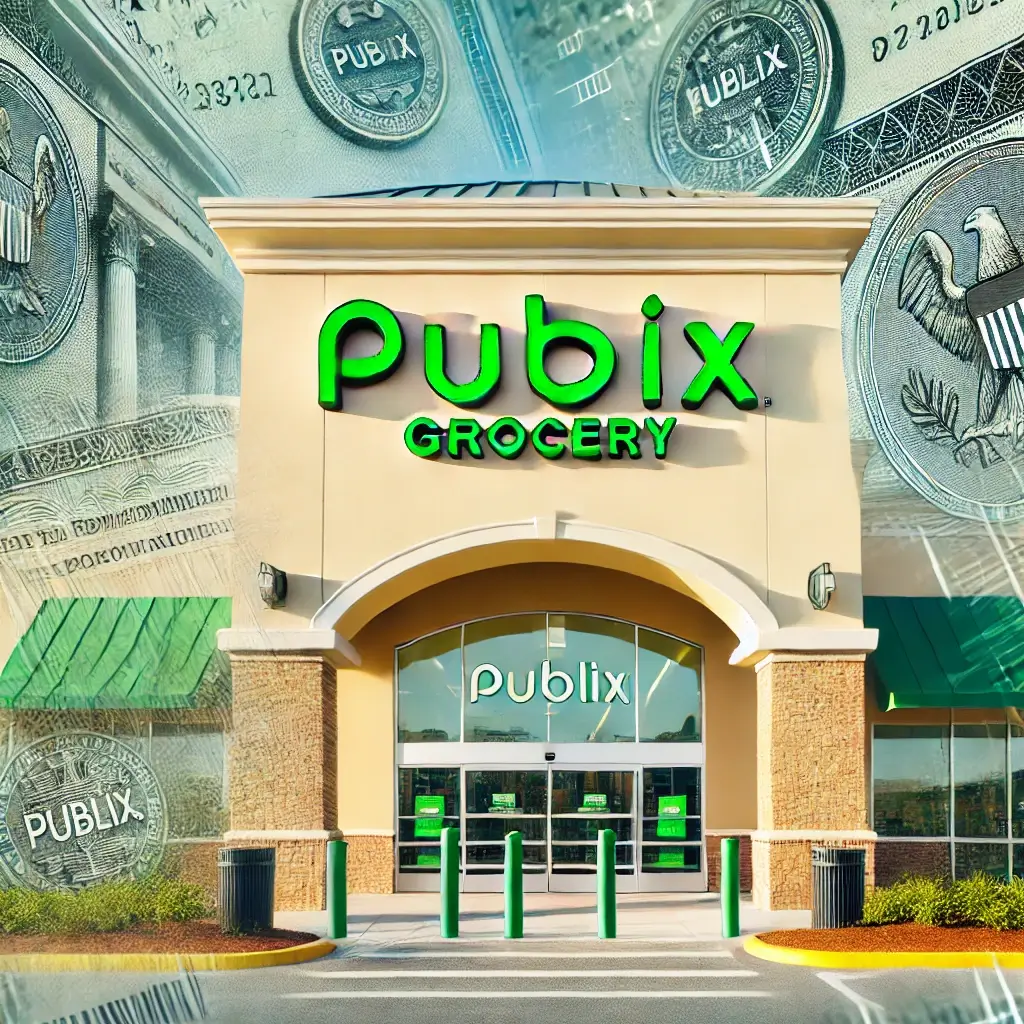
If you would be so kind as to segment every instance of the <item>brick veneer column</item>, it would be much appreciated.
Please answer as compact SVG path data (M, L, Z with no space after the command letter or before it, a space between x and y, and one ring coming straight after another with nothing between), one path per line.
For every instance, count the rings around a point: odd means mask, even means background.
M873 885L875 833L868 830L865 767L865 694L863 658L772 654L757 665L758 748L757 753L758 801L758 829L752 837L753 901L760 909L807 909L811 900L810 846L814 845L859 846L867 849L866 882Z
M276 906L279 910L321 909L325 907L326 842L342 836L337 831L337 727L336 668L319 654L232 654L233 728L230 763L230 805L231 829L224 839L233 846L274 846L277 851Z

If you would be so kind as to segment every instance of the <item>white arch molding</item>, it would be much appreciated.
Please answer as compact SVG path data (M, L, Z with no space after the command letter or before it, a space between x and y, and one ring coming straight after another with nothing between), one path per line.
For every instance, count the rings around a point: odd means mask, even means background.
M642 532L550 516L464 529L423 542L383 560L341 585L310 619L310 630L322 635L333 629L346 614L378 588L418 567L455 553L512 542L558 539L612 548L646 557L670 569L699 601L722 619L740 641L730 657L730 664L749 663L770 652L791 651L865 654L877 646L877 630L804 627L781 628L772 610L742 579L716 561L688 547Z

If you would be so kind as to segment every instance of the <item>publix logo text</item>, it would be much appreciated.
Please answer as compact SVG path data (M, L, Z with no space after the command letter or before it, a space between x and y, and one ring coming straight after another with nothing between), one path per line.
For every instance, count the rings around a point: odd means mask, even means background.
M628 417L609 417L605 426L597 417L577 417L568 422L549 416L530 428L512 416L501 417L486 428L475 418L452 418L446 425L422 415L408 423L403 435L407 450L420 457L483 458L486 449L505 459L517 459L529 446L544 459L556 460L568 453L576 459L641 459L640 438L649 437L655 458L664 460L676 418L647 416L642 423ZM548 318L541 294L525 296L525 371L531 391L554 408L578 411L597 401L613 381L619 361L615 346L602 330L584 321ZM341 411L343 388L377 384L391 377L403 362L407 347L402 327L392 310L373 300L355 299L336 307L323 322L318 341L318 404L326 410ZM699 409L713 389L723 392L738 409L754 410L759 398L733 364L754 323L735 322L723 339L705 322L690 322L684 328L684 337L704 362L679 399L682 409ZM498 392L502 377L501 328L494 323L480 325L479 372L473 380L455 384L448 375L445 327L429 323L423 327L424 375L432 391L446 402L463 409L480 409ZM659 322L665 307L658 296L651 294L640 307L645 320L641 348L641 401L646 410L660 409L663 401L662 332ZM583 351L592 360L592 369L581 379L565 384L552 379L545 366L549 352L568 347ZM370 330L380 336L383 347L373 355L345 358L344 344L356 331Z
M578 673L575 677L568 672L552 669L550 660L544 660L539 675L539 688L544 700L553 703L563 703L575 695L581 703L611 703L617 699L629 705L629 699L625 688L629 673L600 672L597 662L579 662ZM517 688L514 671L509 670L506 676L497 666L485 663L475 667L470 678L470 703L476 703L480 698L495 695L504 687L510 699L517 703L526 703L535 696L538 675L534 669L526 673L521 686Z

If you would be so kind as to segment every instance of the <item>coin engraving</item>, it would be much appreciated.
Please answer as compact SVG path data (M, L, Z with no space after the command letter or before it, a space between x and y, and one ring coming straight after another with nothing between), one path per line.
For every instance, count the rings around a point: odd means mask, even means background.
M719 0L700 6L678 26L667 46L655 82L651 110L651 137L657 161L673 183L693 188L755 190L776 182L801 160L816 137L834 120L841 94L838 39L826 10L812 0Z
M321 118L342 135L366 145L402 144L421 136L434 125L445 103L447 84L446 62L438 34L424 10L410 0L304 0L296 14L295 41L298 77L308 100Z
M859 385L871 426L884 454L902 478L931 503L955 517L984 521L1024 519L1024 494L1019 486L1024 465L1024 370L998 370L986 357L984 338L967 308L966 293L971 287L1024 265L1024 219L1018 205L1004 200L1024 188L1024 142L1014 140L982 146L939 168L910 196L885 230L872 260L858 308L856 338Z
M115 739L91 732L71 731L42 739L17 753L0 776L0 865L10 884L37 889L77 889L112 879L145 876L158 864L166 841L167 820L163 795L151 767L132 748Z
M13 66L0 61L0 363L22 363L37 359L58 345L71 326L84 294L88 259L87 210L82 181L69 144L54 113L34 86Z

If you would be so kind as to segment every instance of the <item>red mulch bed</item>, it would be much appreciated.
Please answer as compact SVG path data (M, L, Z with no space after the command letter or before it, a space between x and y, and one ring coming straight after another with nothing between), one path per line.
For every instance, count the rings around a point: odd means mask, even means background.
M162 924L141 924L120 932L68 934L28 934L0 935L0 955L56 953L97 954L147 953L206 953L249 952L275 950L314 941L319 937L309 933L275 929L252 935L223 935L214 919L185 922L169 922Z
M841 952L1024 952L1024 931L997 931L985 928L969 927L940 927L915 924L860 926L838 929L801 929L776 931L759 934L758 938L769 944L786 947Z

